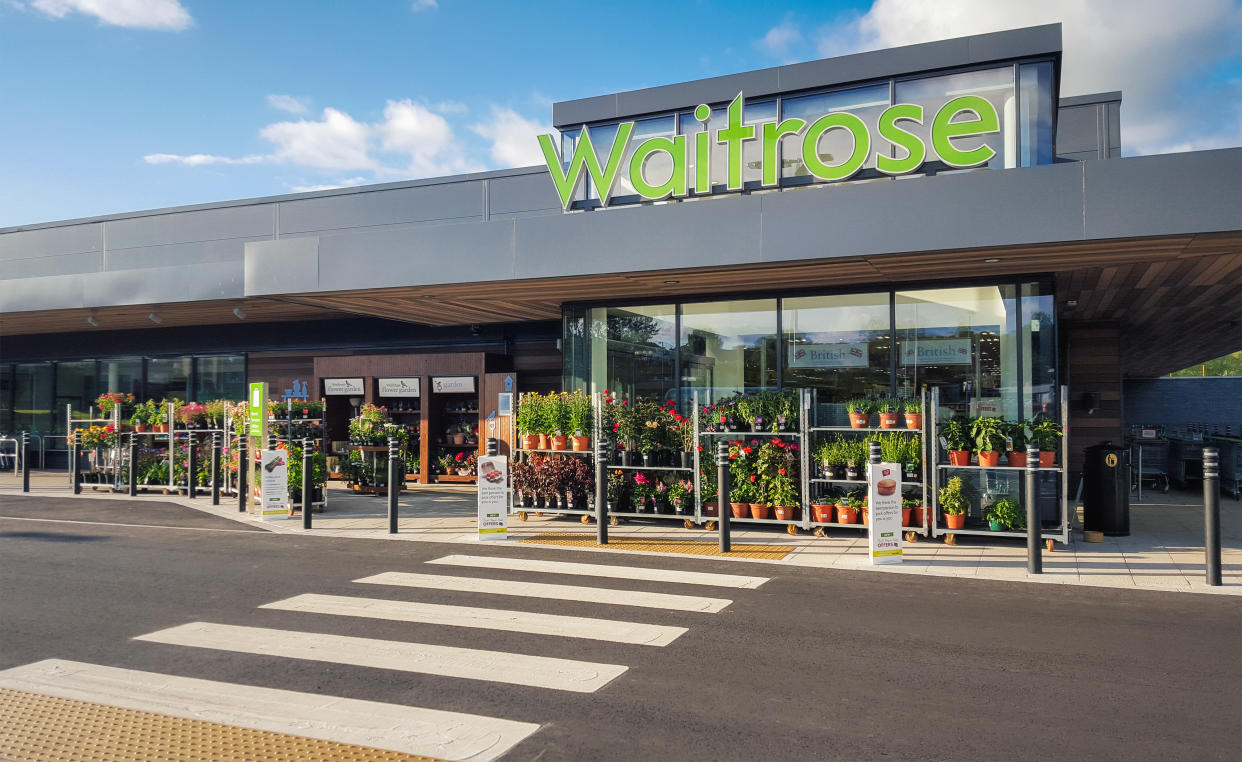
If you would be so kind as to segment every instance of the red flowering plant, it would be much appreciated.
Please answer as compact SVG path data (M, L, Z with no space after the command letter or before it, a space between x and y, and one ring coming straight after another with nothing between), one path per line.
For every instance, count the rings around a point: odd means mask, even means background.
M102 394L97 397L95 403L104 418L111 417L114 408L119 405L123 414L125 406L132 406L135 400L134 395L130 393L112 392L111 391Z
M84 449L102 449L115 447L118 441L118 435L113 425L97 426L93 425L88 428L77 430L80 446Z
M758 442L751 443L741 440L729 442L730 502L743 503L759 498L757 466L757 456Z
M473 453L457 452L454 458L454 468L460 472L462 470L468 470L469 474L473 475L477 474L477 454Z
M773 437L758 448L755 468L762 496L769 504L777 506L795 506L800 502L798 489L800 461L796 446L785 442L779 437Z

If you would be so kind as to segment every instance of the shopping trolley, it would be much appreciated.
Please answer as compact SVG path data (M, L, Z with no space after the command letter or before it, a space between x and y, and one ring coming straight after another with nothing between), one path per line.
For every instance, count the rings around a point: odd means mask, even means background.
M1143 485L1149 483L1154 487L1159 487L1161 491L1167 493L1170 487L1169 466L1169 456L1170 444L1168 440L1139 439L1131 443L1132 490L1138 489L1140 493Z
M1209 437L1205 444L1218 448L1219 456L1220 484L1222 492L1228 492L1236 501L1242 497L1242 442L1213 437Z

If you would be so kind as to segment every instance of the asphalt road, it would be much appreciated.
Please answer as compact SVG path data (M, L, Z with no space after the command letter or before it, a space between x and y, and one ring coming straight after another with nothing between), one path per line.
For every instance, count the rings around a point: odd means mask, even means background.
M698 760L931 758L986 759L1236 759L1242 703L1242 598L795 568L774 565L575 552L509 544L472 546L275 535L169 503L5 497L0 497L0 670L53 658L283 689L489 715L544 725L506 755L513 760L693 759ZM627 665L629 670L595 693L587 694L136 641L133 637L194 621L300 630L502 651ZM616 619L690 628L666 648L255 608L300 593L351 595ZM351 580L391 570L724 597L733 602L719 614L659 610L473 593L358 585ZM739 590L526 572L428 566L427 560L460 553L768 576L763 587Z

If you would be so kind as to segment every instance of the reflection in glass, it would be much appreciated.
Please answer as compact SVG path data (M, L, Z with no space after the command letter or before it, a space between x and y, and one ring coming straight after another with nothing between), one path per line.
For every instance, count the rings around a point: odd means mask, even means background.
M710 160L710 177L714 192L720 192L728 183L728 148L715 140L714 133L728 126L726 108L712 109L706 128L712 133ZM742 180L744 185L758 185L762 179L762 137L760 128L756 128L756 138L743 143L742 158ZM762 102L744 102L742 124L757 124L761 122L777 120L777 105L775 101ZM704 130L704 124L698 121L692 111L680 115L680 134L691 136ZM694 137L689 137L687 143L687 163L691 189L694 185L695 165Z
M1041 289L1040 283L1021 284L1022 299L1023 337L1022 341L1023 393L1023 414L1024 418L1047 417L1059 418L1059 388L1057 378L1057 343L1054 300L1052 293Z
M792 298L783 299L782 327L785 347L783 384L787 387L819 388L819 402L840 403L857 396L888 396L891 383L890 300L888 291L878 293Z
M138 359L100 361L100 375L96 387L100 393L107 392L117 392L133 394L136 399L141 399L143 394L143 361Z
M196 361L195 401L204 402L219 399L237 400L246 398L245 358L239 355L223 356L199 357Z
M591 369L596 391L610 390L624 400L663 400L668 392L676 387L674 363L674 352L676 347L675 310L673 305L651 305L653 306L597 308L590 310L590 328L592 339Z
M147 389L148 396L158 400L162 398L169 399L177 398L184 401L189 399L189 391L188 387L191 365L191 359L187 358L159 359L148 360Z
M629 180L629 165L637 147L644 140L654 137L672 137L675 133L675 117L670 116L641 120L637 121L618 170L617 179L613 194L615 198L633 197L632 201L638 199L637 191ZM649 184L659 185L671 175L672 169L671 157L666 152L657 152L649 155L645 163L644 177ZM606 162L608 149L611 144L611 135L608 144L596 144L597 152L600 156L601 166ZM617 131L613 128L613 136ZM592 136L594 141L594 130Z
M686 398L691 391L699 391L700 402L709 402L735 392L777 386L777 351L776 318L777 301L773 299L683 304L681 314L681 384Z
M1052 162L1053 138L1052 118L1053 114L1052 99L1052 65L1049 61L1021 66L1019 72L1021 101L1020 105L1021 121L1021 166L1045 165Z
M13 430L42 434L54 432L53 389L53 372L52 363L19 363L15 365L13 404Z
M945 103L960 96L975 95L985 98L997 109L1001 133L981 136L954 138L953 145L961 150L969 150L985 144L997 153L986 166L993 169L1013 167L1017 165L1017 148L1016 105L1014 93L1014 72L1011 66L1005 67L897 82L895 88L896 102L923 105L925 118L922 126L905 122L905 130L920 137L928 148L928 161L933 160L935 152L930 137L930 130L937 112Z
M71 404L76 411L84 411L94 404L99 392L96 388L96 362L92 361L62 362L56 364L56 396L54 410L61 411L53 415L52 420L53 430L59 433L64 433L65 422L64 413L65 405ZM122 423L128 422L122 418Z
M12 395L13 391L12 374L13 364L0 364L0 434L14 431L12 416Z
M880 141L877 126L878 117L890 104L889 86L887 84L846 91L782 99L782 119L801 118L809 124L828 113L849 112L859 116L867 126L874 141L863 169L875 168L875 151L887 142ZM854 150L852 136L844 130L832 129L820 138L818 149L821 160L828 164L838 164L848 159ZM782 166L780 176L784 178L808 178L812 181L819 182L805 166L795 140L782 141Z

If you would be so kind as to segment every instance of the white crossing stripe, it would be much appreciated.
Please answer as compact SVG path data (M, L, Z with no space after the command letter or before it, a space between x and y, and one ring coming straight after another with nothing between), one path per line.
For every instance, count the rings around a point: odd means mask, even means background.
M0 687L178 717L444 759L486 762L497 758L539 729L539 725L484 716L182 677L54 659L0 671Z
M665 646L686 632L687 628L602 619L415 602L316 594L305 594L263 605L260 608L435 624L598 640L637 645Z
M647 568L502 557L478 556L456 554L433 560L427 563L521 571L578 575L648 581L749 589L757 588L770 579L765 577Z
M353 581L359 583L378 584L433 589L541 598L686 611L717 613L730 604L732 600L716 598L542 583L396 572L386 572Z
M594 692L627 670L627 666L454 647L336 635L198 622L194 622L139 636L135 640L349 665L513 684L585 693Z

